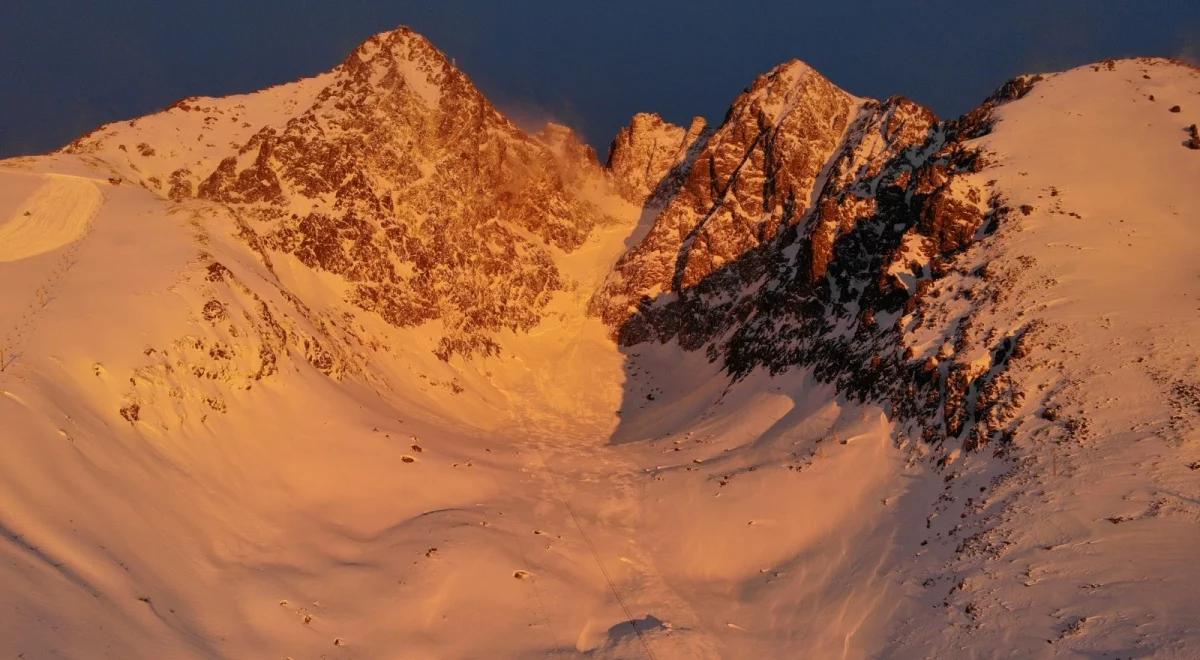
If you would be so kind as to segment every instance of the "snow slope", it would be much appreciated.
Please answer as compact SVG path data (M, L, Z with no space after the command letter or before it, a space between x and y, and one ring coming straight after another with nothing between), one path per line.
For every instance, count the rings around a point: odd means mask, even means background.
M345 278L248 241L239 209L210 199L169 199L151 183L140 187L129 151L70 153L0 162L0 345L0 650L15 657L233 657L656 657L1193 657L1200 639L1195 550L1200 539L1197 219L1200 154L1181 145L1200 108L1200 78L1194 69L1163 61L1128 60L1048 76L1023 97L996 109L996 127L977 142L988 162L969 182L1002 196L1015 211L997 232L962 251L928 293L934 310L920 323L896 316L905 346L988 371L995 338L1038 327L1007 374L1020 392L1011 439L970 452L954 439L929 444L884 401L858 401L803 367L731 380L722 363L673 343L618 346L587 308L644 223L641 210L590 177L585 197L613 220L594 228L575 250L551 252L563 280L531 330L498 332L498 355L437 358L442 320L401 328L347 301ZM220 159L201 150L165 167L205 170ZM163 137L173 132L171 112L152 119ZM946 348L969 316L961 348ZM268 94L301 94L286 85Z
M102 196L94 182L53 175L44 178L44 182L22 202L14 214L0 226L0 261L15 261L58 249L79 239L87 233L91 221L102 202Z
M966 253L960 266L967 273L979 266L1013 275L1005 284L1012 298L977 318L977 333L1005 333L1033 321L1045 326L1017 377L1026 395L1017 415L1021 419L1010 471L973 504L979 517L958 534L975 533L987 559L961 559L955 572L964 583L948 598L952 605L973 606L961 622L979 646L1010 649L1018 655L1045 654L1097 657L1193 657L1196 652L1200 574L1191 563L1200 538L1197 466L1200 459L1200 270L1199 199L1200 157L1182 146L1186 126L1200 118L1200 71L1160 60L1124 60L1047 76L1024 99L1000 108L997 129L981 143L995 163L982 172L1023 215L994 242ZM912 629L904 648L951 650L962 644L957 631ZM941 292L953 316L958 292L979 286L964 277ZM915 346L930 341L928 332L911 336ZM964 473L981 472L982 466L966 465Z

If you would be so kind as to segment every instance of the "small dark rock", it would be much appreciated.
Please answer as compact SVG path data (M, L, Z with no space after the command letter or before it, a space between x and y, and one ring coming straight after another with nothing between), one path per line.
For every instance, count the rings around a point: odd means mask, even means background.
M132 403L120 409L120 413L123 418L131 423L138 421L140 417L140 405L136 403Z

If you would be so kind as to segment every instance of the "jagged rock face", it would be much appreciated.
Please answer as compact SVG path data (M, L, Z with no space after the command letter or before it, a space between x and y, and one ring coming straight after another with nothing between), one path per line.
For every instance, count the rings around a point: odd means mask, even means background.
M438 355L489 353L498 349L493 336L500 329L527 330L536 324L552 293L565 285L552 256L553 250L571 251L582 244L601 214L578 194L584 179L603 177L594 157L565 126L536 139L523 133L491 105L464 74L424 38L403 28L370 38L321 81L324 86L286 122L262 126L206 175L182 168L171 173L169 196L179 199L192 195L231 206L246 222L244 234L262 250L290 253L310 267L338 274L350 284L349 301L401 328L440 319L445 329Z
M878 197L882 187L895 184L898 178L905 184L913 169L898 160L909 150L924 144L937 118L927 109L903 98L893 98L881 103L870 101L864 105L850 130L842 150L833 157L824 186L818 191L817 200L808 223L806 240L800 255L804 260L802 276L810 283L815 283L826 274L834 256L834 247L839 239L854 228L857 220L878 210Z
M296 201L373 215L443 215L469 213L495 215L499 221L524 227L549 243L568 250L581 244L593 218L573 203L556 169L552 155L503 117L445 57L422 38L404 29L371 38L356 50L340 68L337 81L322 92L313 107L290 121L281 132L268 127L251 138L238 155L227 158L199 188L200 197L232 203L288 203ZM547 206L558 206L557 213L545 213ZM459 206L464 198L471 203L470 209Z
M751 280L762 266L751 253L801 218L809 207L815 186L829 157L837 149L860 101L839 88L802 63L793 60L760 77L736 99L722 125L709 136L700 138L673 177L679 184L659 188L663 204L647 237L619 261L604 288L593 300L592 310L611 324L621 324L635 313L643 298L694 287L727 264L737 264L736 280Z
M920 157L913 151L925 144L937 119L926 109L905 99L895 98L882 103L864 101L842 136L839 148L826 155L826 161L818 166L824 177L819 188L804 192L817 200L802 216L782 226L783 231L693 284L678 286L659 304L644 304L638 312L620 325L619 339L630 344L652 337L662 341L676 336L684 347L694 349L703 346L718 329L725 329L738 317L733 311L746 308L750 285L788 270L786 281L812 292L834 264L837 249L855 240L853 232L861 218L876 215L880 206L906 194L894 189L896 180L903 186L914 185L914 164ZM842 280L851 278L845 263L837 263ZM873 254L878 254L879 246L866 247Z
M558 169L568 190L574 192L584 187L607 178L604 169L600 164L593 148L582 141L574 131L565 125L549 122L534 137L551 152L558 164Z
M228 157L199 188L200 197L237 204L266 204L264 242L270 248L294 254L307 265L340 274L355 285L352 301L401 327L442 319L448 328L438 354L493 352L497 347L490 334L501 329L526 330L535 325L550 295L563 284L546 247L522 238L524 230L550 246L569 251L581 245L596 220L596 211L574 197L563 178L560 157L510 123L427 40L401 29L366 41L342 66L337 82L322 92L314 106L278 131L268 128L255 135L236 156Z
M829 144L808 131L808 139L786 141L768 133L749 140L776 138L762 162L751 152L717 210L728 218L758 202L759 219L767 223L758 241L738 241L735 233L704 232L714 212L691 206L689 212L669 201L654 230L617 267L621 287L608 286L614 301L593 301L593 309L613 325L621 343L677 340L684 349L705 349L737 378L760 366L775 371L805 364L851 397L888 402L899 419L916 420L927 441L955 438L972 448L1004 436L1012 401L1020 396L1005 374L1009 362L1024 355L1022 346L1039 328L1020 328L1007 337L974 337L970 315L951 323L925 297L939 279L954 270L955 256L996 230L1008 210L971 176L983 166L983 156L966 141L989 132L995 105L1023 96L1037 80L1020 78L1005 85L978 109L954 122L940 122L929 110L901 97L846 106L845 125L835 109L824 131L838 139L827 152L812 146ZM917 357L906 346L906 335L926 322L942 325L946 349L936 358ZM978 297L977 312L1004 299L1007 274L982 271L966 274L978 284L967 294ZM670 284L637 275L647 254L666 253L680 264ZM710 254L718 238L733 255L726 261L696 261L694 242L704 236ZM985 344L989 355L986 368L956 359L956 354ZM685 223L689 215L695 226L684 240L673 245L662 238ZM629 313L630 290L643 296L635 310ZM805 164L797 169L772 169L771 163ZM695 167L703 172L721 171L719 166ZM687 184L676 194L683 199L690 194ZM798 204L811 191L813 204ZM730 119L741 111L736 103ZM689 272L687 264L703 264Z
M633 117L629 125L621 129L611 145L607 166L615 181L622 196L635 203L644 203L658 192L672 170L688 160L689 151L704 135L706 123L702 117L694 118L688 130L670 123L653 113L639 113Z

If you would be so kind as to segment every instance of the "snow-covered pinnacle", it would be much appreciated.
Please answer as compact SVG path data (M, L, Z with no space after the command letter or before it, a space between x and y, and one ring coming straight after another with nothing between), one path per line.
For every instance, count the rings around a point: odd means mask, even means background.
M783 229L799 221L809 209L822 174L863 101L838 88L802 62L790 61L757 78L732 104L723 123L710 135L701 136L686 149L692 153L680 165L677 184L661 192L662 207L644 241L621 258L605 287L593 300L593 310L611 324L620 325L639 305L643 297L690 287L730 263L747 273L757 267L750 253ZM634 169L651 159L624 158L619 143L637 135L637 121L627 133L623 132L614 148L614 168ZM679 134L680 129L661 129L670 138Z
M103 129L73 145L73 150L101 155L130 178L177 200L195 197L228 205L244 217L244 235L265 249L292 254L307 266L343 277L351 301L402 328L440 319L447 331L438 355L494 351L494 332L527 329L538 322L552 292L566 285L548 250L572 250L581 245L602 214L581 194L588 180L605 180L591 152L564 128L551 128L540 138L531 137L502 115L438 49L406 27L372 36L328 74L244 97L190 101L157 116ZM445 295L449 291L468 291L469 295ZM180 134L181 125L196 133Z
M688 129L672 124L655 113L638 113L632 119L629 125L621 129L611 144L607 165L622 195L631 201L641 203L653 194L671 170L685 161L691 148L701 136L706 125L702 117L695 117Z
M367 82L376 89L405 88L417 94L428 107L437 108L444 87L463 74L456 69L445 55L430 43L427 39L406 27L402 27L374 35L353 51L341 67L353 78Z
M781 119L780 115L791 109L800 97L810 94L824 94L833 84L818 72L806 63L797 59L792 59L776 66L756 79L733 104L735 112L744 107L752 105L772 123Z
M428 107L437 108L444 87L462 75L446 56L424 37L407 28L399 28L372 36L353 51L341 66L354 78L364 79L375 88L381 90L400 86L414 91Z

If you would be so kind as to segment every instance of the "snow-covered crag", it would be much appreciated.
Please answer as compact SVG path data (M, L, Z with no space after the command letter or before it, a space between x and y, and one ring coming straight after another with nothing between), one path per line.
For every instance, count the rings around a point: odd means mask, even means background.
M528 330L537 323L551 293L565 286L550 251L577 249L604 215L564 181L587 168L586 153L555 153L502 116L449 60L420 35L401 29L368 39L331 73L241 98L181 100L162 114L102 128L69 146L67 152L95 155L115 165L124 175L175 201L193 197L229 204L244 221L244 238L266 250L294 254L305 266L342 276L352 287L347 300L401 328L440 320L445 328L439 355L493 353L499 348L492 336L501 329Z
M723 124L710 134L703 133L695 123L690 131L660 125L640 115L616 138L610 159L613 172L627 189L652 192L652 203L662 204L646 237L619 261L608 284L595 296L593 308L607 322L619 324L648 297L692 287L723 267L736 267L741 271L754 270L752 251L775 237L781 228L794 224L810 205L811 193L861 101L839 89L804 64L796 61L781 66L761 77L733 103ZM630 328L627 341L638 341L649 335ZM663 182L653 185L647 180L662 171ZM661 340L673 333L658 333Z
M989 131L993 107L1026 94L1032 82L1024 78L1009 83L977 110L957 121L939 122L930 111L902 97L881 102L854 98L799 62L791 62L763 76L734 102L723 125L689 158L679 159L670 175L684 183L668 191L647 238L624 256L592 304L624 344L677 339L685 349L705 348L738 376L764 365L775 371L797 364L809 366L856 398L889 400L903 416L921 419L929 440L971 432L977 445L999 430L964 428L975 412L966 409L965 365L938 368L938 356L909 351L896 330L901 316L920 319L924 295L958 252L996 231L1008 210L994 193L964 175L977 173L985 164L978 148L966 144ZM1004 362L1015 349L1019 336L996 337L991 350Z
M569 128L552 123L533 135L512 124L428 41L404 28L371 37L331 72L243 96L184 99L161 113L101 127L54 155L0 161L0 623L0 651L27 657L843 657L1188 656L1200 642L1194 561L1200 506L1200 293L1196 134L1200 71L1163 59L1120 60L1010 81L965 117L945 121L911 100L856 98L797 60L775 67L738 95L721 123L680 126L640 113L615 138L605 165Z

